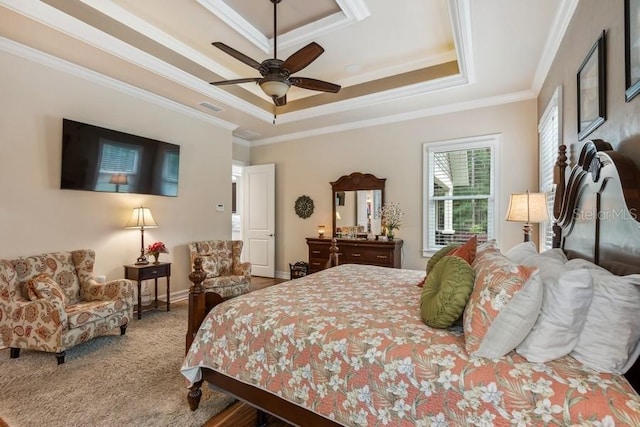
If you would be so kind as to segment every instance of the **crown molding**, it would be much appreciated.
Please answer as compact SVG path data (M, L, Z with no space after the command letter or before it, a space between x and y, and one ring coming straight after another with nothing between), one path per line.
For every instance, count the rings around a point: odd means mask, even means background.
M223 0L195 0L199 4L209 12L217 17L234 30L264 52L268 53L270 49L270 40L260 31L229 6Z
M181 114L187 115L231 131L235 130L239 125L216 118L192 108L112 78L72 63L2 37L0 37L0 50L59 71L66 73L137 98L166 108Z
M270 122L272 118L272 112L266 111L219 88L215 87L200 79L150 55L120 40L41 2L27 2L19 0L0 0L1 4L18 13L42 23L60 32L111 54L121 59L183 86L216 101L237 109L255 117L265 122ZM81 0L89 6L96 6L102 13L121 11L112 18L131 24L139 24L143 21L137 20L134 16L119 8L107 0ZM162 43L174 40L175 46L177 52L187 57L194 52L183 44L171 38L156 28L145 24L143 28L131 27L135 30ZM196 62L201 58L194 55L191 59ZM199 64L207 67L211 64Z
M339 113L384 103L403 99L414 96L464 85L468 83L462 74L454 75L427 81L390 90L373 93L342 101L335 102L288 113L278 115L278 123L282 124L289 123L325 115Z
M232 138L232 142L241 146L250 147L250 143L249 141L234 135Z
M468 83L475 83L475 67L473 59L473 51L470 0L449 0L448 3L455 47L460 73Z
M181 42L174 38L109 0L78 0L88 6L104 14L115 19L122 24L174 51L178 52L183 56L210 70L214 73L222 75L229 75L233 74L230 70ZM240 76L235 76L232 78L240 78Z
M542 55L535 72L531 88L538 95L548 74L570 22L577 7L579 0L561 0L560 10L554 19L552 26L552 30L546 40Z
M370 14L363 0L337 0L336 3L342 11L280 35L278 35L279 49L286 49L305 44L328 33L348 26L367 18ZM267 54L273 52L273 38L269 38L256 28L222 0L195 0L205 9L216 16L243 37Z
M314 129L307 131L299 132L268 138L252 140L250 143L252 147L277 143L323 135L376 126L447 114L489 107L534 99L538 96L530 90L526 90L497 96L456 103L409 112L386 116L374 119L369 119L345 124Z

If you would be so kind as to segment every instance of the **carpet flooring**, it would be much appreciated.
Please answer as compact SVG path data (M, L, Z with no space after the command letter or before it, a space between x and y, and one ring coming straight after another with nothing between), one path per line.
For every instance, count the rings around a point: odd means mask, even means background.
M111 335L97 338L67 350L66 364L58 365L54 354L22 350L19 359L9 359L9 349L0 350L0 417L10 427L45 426L94 426L98 427L127 426L200 426L235 401L230 397L203 387L203 396L198 410L191 412L186 401L186 384L179 370L183 360L187 317L187 302L172 304L171 312L161 311L144 312L141 320L133 320L124 336L119 336L119 329Z

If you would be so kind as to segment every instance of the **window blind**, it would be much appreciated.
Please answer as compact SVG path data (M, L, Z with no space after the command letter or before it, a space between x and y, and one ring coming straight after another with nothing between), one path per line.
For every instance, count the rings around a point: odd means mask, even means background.
M540 181L540 191L545 193L547 197L547 206L550 219L549 222L540 224L540 251L546 250L552 248L553 232L553 203L555 195L555 188L553 180L553 169L556 159L561 138L561 118L560 114L561 108L561 87L558 87L543 114L538 127L539 135L539 157L540 169L539 173Z

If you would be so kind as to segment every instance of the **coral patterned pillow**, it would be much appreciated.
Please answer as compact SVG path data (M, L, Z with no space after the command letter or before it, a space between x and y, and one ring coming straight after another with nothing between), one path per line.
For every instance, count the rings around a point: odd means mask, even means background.
M52 301L60 300L65 307L68 301L60 285L54 281L51 277L45 274L40 274L27 282L27 286L26 286L28 298L32 301L39 299L46 299Z
M456 256L465 260L470 266L476 258L477 240L477 236L474 235L465 243L451 252L450 251L449 255Z
M542 282L538 276L536 267L521 266L511 261L499 252L486 252L477 258L473 267L476 274L474 288L464 312L464 326L465 346L467 353L473 356L492 358L499 358L507 354L523 341L533 326L539 314L543 293Z

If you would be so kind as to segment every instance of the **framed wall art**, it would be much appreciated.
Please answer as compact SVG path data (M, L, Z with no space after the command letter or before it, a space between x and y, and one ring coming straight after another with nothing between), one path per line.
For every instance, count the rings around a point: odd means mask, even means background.
M628 102L636 96L640 91L640 0L625 0L625 80L626 86L625 97L625 101Z
M577 105L578 139L582 140L602 124L606 119L606 54L605 31L601 35L588 53L580 67L577 74Z

